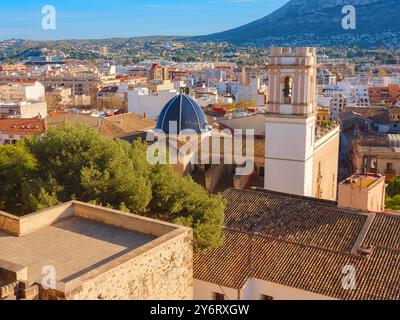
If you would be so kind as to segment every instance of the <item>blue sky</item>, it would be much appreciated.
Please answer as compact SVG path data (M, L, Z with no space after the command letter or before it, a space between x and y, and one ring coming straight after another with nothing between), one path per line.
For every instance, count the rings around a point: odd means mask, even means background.
M222 31L245 24L268 14L282 6L287 0L146 0L24 0L2 1L0 8L0 39L18 38L46 40L62 39L123 37L157 35L199 35ZM43 30L41 26L42 16L41 10L44 5L52 5L56 8L57 16L57 30Z

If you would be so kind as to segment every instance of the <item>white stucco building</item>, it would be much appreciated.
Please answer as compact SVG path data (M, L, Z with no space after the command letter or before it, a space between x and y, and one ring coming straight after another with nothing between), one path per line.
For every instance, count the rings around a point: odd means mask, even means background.
M45 100L45 88L40 82L33 80L26 81L17 81L11 82L5 85L0 85L0 101L8 102L15 101L20 101L25 100L35 102L41 102Z
M177 90L173 89L167 90L158 90L158 92L152 92L146 87L139 88L135 88L128 91L128 111L142 116L145 114L149 119L156 120L162 109L169 100L178 94Z
M267 97L266 93L267 89L265 85L261 85L261 79L258 77L249 79L250 84L239 84L236 97L236 100L238 103L242 101L249 101L254 102L256 107L261 111L266 107L267 101Z

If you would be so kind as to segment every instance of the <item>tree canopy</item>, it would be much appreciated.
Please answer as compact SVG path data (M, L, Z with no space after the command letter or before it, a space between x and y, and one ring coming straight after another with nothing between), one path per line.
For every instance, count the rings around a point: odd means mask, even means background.
M138 140L131 144L121 140L115 140L101 136L88 127L66 125L60 128L50 128L43 137L25 138L14 145L0 145L0 210L20 215L32 212L74 199L130 212L164 219L168 221L193 228L194 232L194 246L197 251L217 247L222 241L222 232L225 204L221 196L210 196L203 187L197 184L189 177L181 177L170 165L150 165L146 159L146 145Z
M392 180L388 185L386 191L387 196L386 200L385 205L387 209L396 210L396 211L400 210L400 177L396 177L392 179Z
M386 190L387 194L389 197L393 197L399 194L400 194L400 178L398 177L396 177L392 179L392 180L388 185Z

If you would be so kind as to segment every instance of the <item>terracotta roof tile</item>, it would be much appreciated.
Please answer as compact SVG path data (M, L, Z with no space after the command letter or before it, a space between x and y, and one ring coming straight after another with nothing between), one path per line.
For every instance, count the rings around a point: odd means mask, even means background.
M27 135L31 135L40 134L44 133L45 129L45 124L43 119L33 119L0 119L0 133L18 134Z
M110 137L121 137L137 133L155 127L155 122L153 121L131 113L127 113L106 118L98 118L87 115L68 113L63 114L56 114L54 115L50 114L46 119L46 126L56 126L65 123L80 124L88 126L94 129L102 135Z
M358 212L337 209L335 203L271 192L242 191L229 189L223 195L228 201L224 234L225 238L224 244L219 248L196 254L194 261L194 278L236 289L243 289L249 278L255 278L339 299L361 300L368 299L400 299L400 238L399 233L400 217L376 215L362 246L371 245L375 246L369 256L349 252L366 221L366 215ZM356 271L356 290L343 290L342 281L344 276L343 269L347 266L353 266Z
M230 189L223 194L228 201L225 222L226 228L246 232L256 233L275 238L312 245L338 251L350 251L366 220L366 215L355 214L350 211L338 209L335 202L322 201L315 199L291 196L284 194L272 192L261 192L253 191L243 192L239 190Z
M109 117L104 119L104 122L107 122L111 124L116 128L118 128L121 133L120 135L126 135L135 133L156 127L156 122L147 118L131 113L126 113L118 115Z
M378 214L374 220L366 237L363 244L365 247L371 246L387 248L392 248L400 250L400 215L390 215Z

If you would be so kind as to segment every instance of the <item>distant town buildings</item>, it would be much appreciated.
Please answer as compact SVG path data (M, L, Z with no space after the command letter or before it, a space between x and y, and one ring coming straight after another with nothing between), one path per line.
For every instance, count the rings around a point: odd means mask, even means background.
M175 88L172 82L168 80L164 80L159 82L151 83L146 86L138 86L128 91L127 95L128 103L128 111L134 113L144 116L143 115L155 121L164 106L168 100L177 95L178 92Z
M156 80L160 81L169 79L170 78L168 70L168 67L164 66L160 66L157 64L153 64L149 72L150 81L151 80Z
M20 80L16 80L0 86L0 118L24 118L47 117L47 105L45 99L45 88L40 82L33 80L27 81Z
M103 57L107 57L109 54L110 53L108 47L104 46L102 46L99 51L100 56Z

